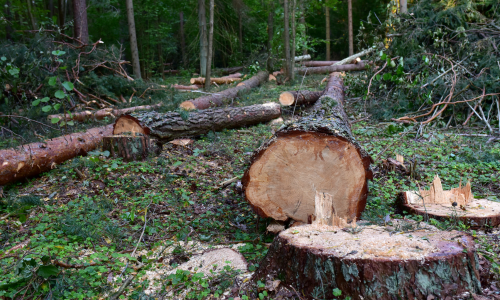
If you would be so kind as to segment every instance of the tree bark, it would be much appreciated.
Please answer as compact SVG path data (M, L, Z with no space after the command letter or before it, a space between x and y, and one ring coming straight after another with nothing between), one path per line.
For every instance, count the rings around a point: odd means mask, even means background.
M63 28L65 23L65 1L63 0L58 0L58 23L60 28Z
M353 28L352 9L352 0L348 0L348 25L349 43L349 56L351 56L354 54L353 37Z
M329 7L327 6L325 6L325 11L326 29L326 60L329 61L331 56L330 55L331 51L330 46L330 20Z
M303 43L306 43L306 46L307 44L307 32L305 16L306 11L305 13L304 1L306 0L299 0L300 2L299 6L300 8L300 19L299 21L303 29L302 35ZM302 53L303 55L307 55L307 46L306 47L303 48L303 52Z
M237 97L240 91L246 91L252 88L256 87L267 80L268 80L268 73L264 71L260 71L258 74L245 81L241 82L238 86L233 88L227 89L216 94L211 95L202 97L195 99L186 101L180 104L180 107L187 110L194 109L206 109L212 107L222 106L225 100L229 99L233 99Z
M85 155L96 148L104 136L112 135L113 125L107 126L90 129L85 132L75 133L48 140L42 143L33 143L13 149L0 150L0 186L8 184L24 178L31 177L50 170L54 168L65 161L80 155Z
M356 54L350 56L340 61L335 62L333 65L340 65L349 64L354 62L359 58L365 55L367 55L375 51L376 49L375 47L371 47L371 48L366 49Z
M31 25L33 31L38 29L37 26L35 17L33 12L32 1L33 0L26 0L27 8L27 10Z
M305 225L291 228L280 233L274 240L265 258L261 261L253 279L258 280L272 280L279 277L281 284L299 291L302 299L339 299L332 292L336 289L342 290L342 297L348 296L354 300L403 299L443 299L466 292L473 294L481 293L478 258L472 237L466 233L455 231L420 230L409 233L400 232L392 235L383 227L348 228L344 230L330 226Z
M399 0L400 6L400 13L408 13L407 2L407 0Z
M290 124L285 125L267 142L254 152L249 169L245 173L242 182L246 199L258 215L264 218L272 218L279 221L291 219L306 223L310 220L310 216L314 214L315 192L319 191L333 195L335 202L335 210L338 216L348 221L359 218L366 204L368 189L367 180L373 178L370 168L371 158L354 139L347 116L343 108L344 96L342 79L336 75L331 75L323 96L315 104L310 114Z
M85 111L72 113L71 115L67 114L65 115L63 114L49 115L48 118L49 121L54 118L58 118L59 120L63 119L65 121L73 120L82 122L90 119L101 120L107 117L112 118L116 118L124 114L130 113L135 111L153 109L161 106L163 103L158 103L160 104L133 107L121 109L117 109L107 108L96 111Z
M242 9L241 5L238 9L238 14L239 32L239 40L238 38L239 44L239 50L241 56L243 53L243 33L242 16Z
M291 71L290 66L291 62L290 47L290 40L289 19L289 5L288 0L284 0L284 40L285 62L285 76L290 79L291 79Z
M106 150L110 152L110 157L116 158L120 157L124 159L124 161L138 161L145 160L150 155L158 155L161 151L161 146L157 145L156 140L144 135L133 136L125 134L120 135L115 135L103 138L103 150Z
M274 64L272 56L273 41L274 33L274 0L270 0L269 2L270 10L269 8L268 19L268 38L267 47L268 49L267 67L268 72L270 73L274 71Z
M225 68L217 69L217 71L221 72L222 75L232 74L242 70L245 68L242 66L237 66L239 67L235 67Z
M87 15L87 9L86 0L73 0L74 22L74 38L80 40L84 44L88 44L89 42L88 24Z
M197 85L186 86L174 84L172 87L173 88L179 90L186 90L184 91L193 90L197 90L199 89Z
M215 83L220 84L228 84L243 80L240 78L228 77L224 77L216 78L212 77L211 79L210 77L210 84ZM197 77L199 78L191 78L190 81L191 84L196 84L205 85L205 89L209 84L206 80L206 79L202 77Z
M184 16L182 10L180 13L180 29L181 45L181 49L183 64L184 68L188 67L187 66L187 56L185 42L184 20Z
M153 136L163 142L167 142L178 138L198 135L207 133L210 131L219 131L223 129L235 128L252 125L272 120L281 116L281 112L280 105L276 103L265 103L267 104L222 109L218 108L194 112L190 112L188 116L183 116L179 113L175 112L162 113L152 112L137 113L122 116L115 122L113 134L120 134L124 132L139 133Z
M134 11L133 4L133 0L126 0L127 16L128 20L129 34L131 51L132 59L133 70L134 74L137 79L141 79L141 69L140 65L138 47L136 34L135 21Z
M290 78L293 81L295 78L295 72L294 68L295 64L295 56L296 48L295 50L296 44L296 14L295 16L296 10L296 0L292 0L291 18L292 18L291 22L292 30L292 39L291 52L290 54L291 58L289 62Z
M329 66L321 67L312 67L306 68L308 67L300 68L298 69L298 73L301 75L306 74L306 70L308 75L309 74L326 74L334 72L354 71L358 71L365 70L367 64L363 62L361 62L356 64L338 65Z
M208 53L208 48L206 19L206 15L205 0L198 0L198 13L199 25L200 47L200 75L204 77L206 76L207 57Z
M302 66L307 67L315 67L330 66L334 64L339 61L303 61L301 62Z
M207 92L210 88L211 82L210 77L211 79L211 68L212 62L213 46L213 42L214 20L214 0L210 0L209 11L210 11L209 22L208 43L207 63L206 70L206 78L209 78L209 81L205 81L205 89Z
M11 3L10 1L6 1L4 9L5 16L6 22L5 26L6 30L6 40L12 40L12 35L13 31L11 26L12 20L11 7Z
M299 105L311 104L316 102L324 93L324 91L313 91L304 90L300 91L289 91L281 93L279 99L280 104L284 106Z

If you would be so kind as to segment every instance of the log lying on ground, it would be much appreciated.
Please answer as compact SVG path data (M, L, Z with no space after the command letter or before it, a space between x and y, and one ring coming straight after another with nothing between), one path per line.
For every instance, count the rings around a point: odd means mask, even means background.
M337 65L331 66L318 67L314 67L306 68L308 67L298 68L297 70L300 75L309 74L325 74L335 72L354 71L358 71L365 70L367 65L368 64L362 61L356 64Z
M448 220L461 221L472 228L477 229L486 226L497 227L500 223L500 203L484 199L474 199L469 182L464 186L460 183L458 188L454 188L450 190L443 190L441 182L437 174L431 185L430 190L421 190L417 192L407 191L400 194L398 200L400 210L439 220Z
M222 77L218 78L210 78L211 82L212 85L214 83L219 84L228 84L242 80L241 78L225 77ZM204 84L205 82L205 78L201 77L197 77L199 78L191 78L190 81L191 84Z
M65 161L80 155L85 155L96 148L104 136L112 135L113 125L90 129L85 132L75 133L48 140L43 143L33 143L12 149L0 150L0 185L5 185L16 181L20 179L37 175L43 172L49 171Z
M479 266L473 239L470 235L456 231L439 231L428 228L405 233L392 234L387 228L378 226L337 228L323 225L304 225L290 228L280 233L274 240L265 258L259 264L259 268L254 275L253 280L267 280L280 279L283 285L300 292L301 299L336 299L333 290L338 289L342 291L342 297L348 296L352 299L430 299L431 295L439 299L447 299L449 295L458 295L465 292L473 294L480 293Z
M231 74L223 77L224 78L241 78L243 75L240 73L233 73L235 74Z
M333 65L341 65L350 64L354 61L361 57L369 54L375 51L376 49L375 47L371 47L358 53L344 59L340 61L334 63Z
M186 91L193 90L197 90L199 89L197 85L193 85L187 86L175 84L171 87L178 90Z
M241 107L212 109L195 112L190 112L186 119L183 119L180 113L174 112L163 113L151 112L136 113L129 115L125 115L117 119L114 125L113 134L121 134L125 132L139 133L157 138L162 142L167 142L174 139L208 133L210 131L218 131L224 129L234 128L252 125L273 120L281 116L281 109L279 104L275 103L266 103L266 104Z
M51 120L55 118L60 120L63 119L66 121L73 120L82 122L90 119L101 120L107 117L115 118L120 116L123 114L129 113L140 110L147 110L156 108L161 106L163 104L161 103L154 105L149 105L133 107L128 108L118 109L107 108L96 111L90 111L76 112L71 114L65 114L49 115L47 120Z
M311 58L312 57L308 54L306 55L298 56L297 55L294 59L295 62L299 62L307 60L310 60Z
M146 159L150 155L157 155L161 151L161 147L157 143L155 139L151 139L148 135L141 135L121 134L119 135L114 135L103 138L103 150L109 151L111 157L116 158L120 157L124 159L124 161L137 161Z
M256 87L268 79L268 73L264 71L260 71L259 73L247 80L241 82L239 86L232 88L227 89L223 91L207 96L202 97L195 99L186 101L180 104L180 107L187 110L198 109L206 109L211 107L215 107L223 105L225 99L233 99L238 96L238 92L243 91L249 90L252 88Z
M312 91L303 90L299 91L290 91L284 92L280 94L279 101L283 106L300 105L311 104L317 101L324 93L324 91Z
M219 71L221 74L225 75L235 73L240 71L244 69L244 67L242 66L236 66L238 67L234 67L218 69L215 71Z
M367 180L373 178L370 168L371 158L354 139L343 106L344 91L341 78L336 74L330 77L324 94L314 105L311 113L295 122L284 126L267 142L253 153L251 167L246 171L242 181L246 198L256 213L265 218L270 217L281 222L290 219L307 223L314 213L315 191L320 191L333 195L335 202L335 210L339 216L349 221L360 215L366 204L368 188Z
M339 61L303 61L301 64L302 66L307 67L315 67L330 66Z

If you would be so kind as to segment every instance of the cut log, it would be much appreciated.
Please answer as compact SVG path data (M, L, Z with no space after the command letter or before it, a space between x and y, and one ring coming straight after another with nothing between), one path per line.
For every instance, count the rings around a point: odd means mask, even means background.
M219 84L228 84L242 80L241 78L225 77L215 78L211 77L213 78L210 78L211 82L212 85L214 83ZM205 82L205 78L201 77L197 77L199 78L191 78L190 81L191 84L204 84Z
M243 85L232 88L227 89L218 93L183 102L180 105L180 107L186 110L199 109L206 109L212 107L222 106L225 99L233 99L237 97L239 92L245 91L250 89L256 87L268 79L268 73L264 71L260 71L259 73L249 79L239 83Z
M113 134L121 134L124 132L139 133L151 136L157 138L162 142L167 142L178 138L185 137L194 136L207 133L210 131L219 131L223 129L235 128L252 125L273 120L281 115L281 109L279 104L275 103L265 103L267 104L221 109L212 109L195 112L189 112L188 117L176 112L161 113L153 112L135 113L131 115L125 115L116 120L114 127Z
M171 87L178 90L188 91L191 90L197 90L200 88L196 85L193 85L187 86L175 84Z
M334 65L341 65L350 64L352 63L359 58L365 55L367 55L375 51L378 48L372 47L358 53L344 59L333 64Z
M136 161L145 160L150 155L158 155L161 150L161 146L158 145L156 139L151 139L146 135L138 135L123 134L119 135L115 135L106 137L103 138L103 150L109 150L111 157L116 158L120 157L124 159L124 161Z
M294 62L299 62L307 60L310 60L311 58L312 57L308 54L300 56L295 56L294 60L296 61Z
M334 72L357 71L365 70L367 65L366 63L362 62L355 64L338 65L321 67L314 67L306 68L308 67L299 68L297 69L299 74L301 75L308 74L326 74Z
M350 221L359 217L366 204L368 189L367 180L373 178L370 168L371 158L354 139L343 106L344 96L342 79L336 74L331 76L323 95L313 106L311 113L293 123L284 125L276 134L253 154L250 167L246 172L242 180L246 199L257 214L264 218L270 217L276 220L284 221L290 218L307 224L310 220L310 216L314 214L315 200L314 196L316 191L324 192L333 195L335 210L338 216Z
M302 66L307 67L315 67L330 66L339 61L303 61L301 64Z
M107 108L96 111L86 111L69 114L63 115L65 114L51 115L48 116L48 120L52 120L52 119L56 118L60 120L63 119L66 121L73 120L82 122L90 119L101 120L107 117L113 118L113 119L127 113L129 113L140 110L147 110L156 108L161 106L163 104L159 103L155 105L149 105L133 107L121 109L117 109Z
M265 258L259 264L259 268L254 275L253 280L271 280L279 278L284 286L291 287L296 291L300 291L301 299L338 299L332 292L336 289L342 290L342 297L348 296L352 299L376 300L381 299L444 299L450 295L458 295L465 292L473 294L480 293L479 266L473 239L470 235L456 231L438 231L434 229L421 229L407 233L392 234L383 227L376 226L347 228L342 229L323 225L305 225L290 228L280 233L274 240Z
M474 199L469 181L464 187L460 183L458 188L454 188L447 191L443 190L440 179L437 175L431 185L430 190L421 190L417 192L407 191L400 194L398 200L398 206L402 212L408 212L439 220L461 221L472 228L477 229L486 226L497 227L500 223L500 203L484 199Z
M315 102L323 95L324 91L310 91L305 90L301 91L284 92L280 94L279 101L283 106L300 105L311 104Z
M234 67L218 69L217 71L224 75L235 73L240 71L244 69L244 67L242 66L237 66L239 67Z
M240 73L233 73L235 74L231 74L223 77L224 78L241 78L243 75Z
M75 133L48 140L42 143L33 143L12 149L0 150L0 186L14 182L20 179L37 175L43 172L49 171L65 161L80 155L85 155L90 151L95 150L104 136L112 135L113 125L109 125L103 127L93 128L83 132Z

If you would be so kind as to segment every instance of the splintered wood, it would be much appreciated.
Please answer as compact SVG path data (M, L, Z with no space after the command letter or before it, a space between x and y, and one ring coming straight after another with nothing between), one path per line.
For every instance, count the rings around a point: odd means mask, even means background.
M450 190L446 191L443 190L441 181L438 175L436 175L431 185L430 190L420 190L419 194L414 194L414 196L409 199L411 204L434 204L453 205L453 202L457 204L454 206L464 206L470 203L474 198L471 190L470 181L462 188L461 181L458 188L454 188Z
M347 226L347 220L338 216L337 216L334 205L333 195L316 191L315 200L315 212L314 217L312 224L317 226L326 225L334 227L343 228ZM353 225L355 228L355 217L353 221Z

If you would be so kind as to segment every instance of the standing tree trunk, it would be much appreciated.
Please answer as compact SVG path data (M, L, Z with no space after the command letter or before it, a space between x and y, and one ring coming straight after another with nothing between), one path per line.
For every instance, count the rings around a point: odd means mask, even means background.
M48 7L50 20L51 18L51 21L54 15L54 4L53 0L49 0Z
M187 56L185 42L184 22L184 18L182 10L180 13L180 33L181 45L181 49L183 64L184 68L188 67L187 66Z
M289 72L291 77L289 78L293 81L295 78L294 65L295 67L295 56L296 48L295 50L296 44L296 14L295 16L296 8L296 0L292 0L292 6L291 13L292 21L291 19L292 33L292 34L291 57L289 67L290 72Z
M139 57L138 47L136 34L135 21L133 4L133 0L126 0L126 4L129 30L130 43L132 58L133 71L136 78L139 79L141 78L141 71Z
M84 44L88 44L89 42L88 26L87 11L86 0L73 0L74 20L74 37L80 41Z
M61 29L64 25L65 21L65 0L59 0L58 3L58 24Z
M353 55L354 54L353 37L353 28L352 9L352 0L348 0L348 22L349 46L349 56Z
M327 5L325 8L326 30L326 60L329 61L330 61L330 51L331 53L330 46L330 19L329 8Z
M289 7L288 0L284 0L284 40L285 62L285 77L291 79L290 66L291 57L290 52L290 43L289 38L290 40L289 23Z
M198 0L198 9L199 25L200 47L200 75L205 78L206 75L206 71L208 51L206 16L205 0Z
M27 6L27 10L28 14L31 24L32 30L37 30L37 26L35 17L33 12L32 1L33 0L26 0Z
M11 2L7 0L4 9L5 16L6 22L6 40L12 40L12 35L13 31L11 26L12 20L12 16L10 6L11 6Z
M242 16L242 10L241 6L238 10L239 34L239 46L240 56L242 55L243 49L243 33Z
M267 44L268 50L267 68L270 74L274 71L274 65L272 55L272 47L274 32L274 4L274 0L270 0L269 3L268 24L268 42Z
M210 0L209 10L210 10L209 22L208 43L208 52L207 59L206 74L206 78L209 80L205 80L205 90L210 90L211 80L210 81L211 73L212 58L213 50L213 42L214 20L214 0Z
M299 0L300 2L299 6L300 12L300 19L299 21L301 25L303 31L302 32L302 42L306 44L304 45L307 45L306 41L307 39L306 22L305 17L305 12L304 1L306 0ZM303 55L307 55L307 46L305 46L302 53Z
M399 1L400 5L400 13L407 13L408 11L407 4L407 0L401 0Z

